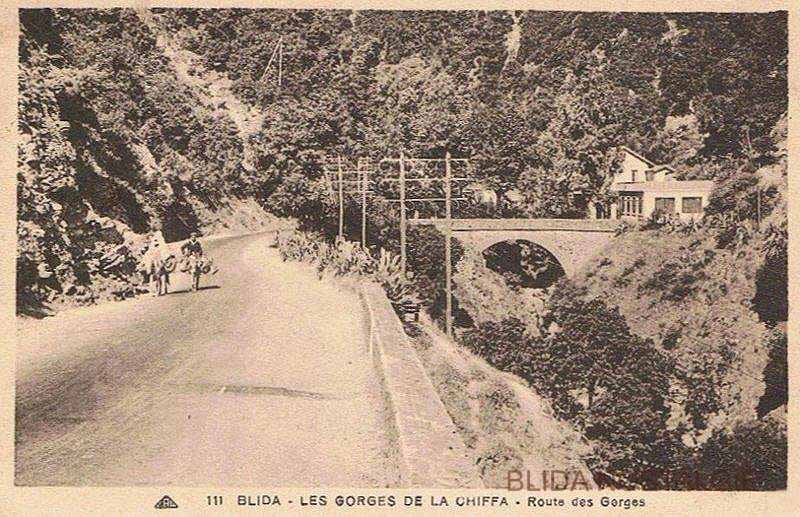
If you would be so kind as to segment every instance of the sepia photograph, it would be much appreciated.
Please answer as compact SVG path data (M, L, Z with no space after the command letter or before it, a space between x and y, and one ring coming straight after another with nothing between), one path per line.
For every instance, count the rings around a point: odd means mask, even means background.
M788 474L789 17L787 12L556 11L527 9L424 10L155 7L127 8L20 8L18 13L16 223L16 257L13 438L13 483L18 487L161 487L216 487L480 490L460 506L533 505L527 495L564 490L567 501L595 490L630 491L786 491ZM336 506L402 506L402 491L381 499L335 499ZM279 492L258 498L258 505L297 505ZM180 507L185 502L175 495L152 501L158 509ZM607 499L603 506L633 508L645 499Z

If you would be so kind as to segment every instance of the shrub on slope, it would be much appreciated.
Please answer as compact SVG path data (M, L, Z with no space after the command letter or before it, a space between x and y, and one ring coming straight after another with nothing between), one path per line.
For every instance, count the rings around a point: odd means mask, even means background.
M575 280L581 294L587 297L604 297L619 307L634 332L649 339L677 361L683 385L680 408L673 416L674 424L682 422L688 425L693 438L703 441L712 429L731 429L739 423L756 419L759 402L765 391L764 371L770 351L770 328L786 316L786 261L785 160L781 160L750 173L751 178L742 187L743 173L737 171L722 181L714 196L712 207L703 224L695 228L659 228L626 232L613 241ZM757 212L746 208L757 202L756 189L762 190L760 228L754 219ZM724 205L735 211L716 210Z
M187 233L211 221L236 197L257 197L262 181L243 172L243 146L234 124L224 112L207 105L178 78L147 24L131 9L77 10L30 9L21 11L19 125L21 136L18 163L18 313L36 313L52 302L68 298L89 303L109 289L116 296L129 296L137 252L135 234L161 227L168 241L183 238Z

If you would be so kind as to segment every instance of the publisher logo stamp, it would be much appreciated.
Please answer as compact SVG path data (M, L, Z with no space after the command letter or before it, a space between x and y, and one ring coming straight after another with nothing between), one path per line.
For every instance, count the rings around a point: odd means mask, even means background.
M155 505L155 509L175 509L179 507L174 500L168 495L164 495Z

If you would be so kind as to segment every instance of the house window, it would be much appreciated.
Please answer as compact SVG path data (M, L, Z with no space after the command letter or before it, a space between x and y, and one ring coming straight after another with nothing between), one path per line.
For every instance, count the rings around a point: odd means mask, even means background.
M647 181L649 182L654 180L654 172L650 170L649 170L645 172L646 180Z
M702 213L702 201L701 197L682 197L681 212L687 214L697 214Z
M667 214L675 214L675 198L660 198L656 197L655 200L655 210Z
M636 178L637 170L635 170L635 169L631 171L631 182L636 182Z
M640 197L635 195L625 195L620 197L620 202L622 213L622 215L631 216L637 216L641 214L642 205Z

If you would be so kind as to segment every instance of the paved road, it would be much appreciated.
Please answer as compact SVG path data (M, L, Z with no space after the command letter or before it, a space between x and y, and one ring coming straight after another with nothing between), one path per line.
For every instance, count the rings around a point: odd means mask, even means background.
M384 429L386 417L372 367L366 352L364 317L356 295L318 279L306 266L282 262L267 245L272 236L226 238L209 245L210 253L221 267L215 286L196 293L180 292L165 297L140 299L75 310L39 322L21 321L18 332L16 399L16 484L21 485L126 485L393 486L397 481L391 443ZM187 287L188 279L178 279L178 289Z

